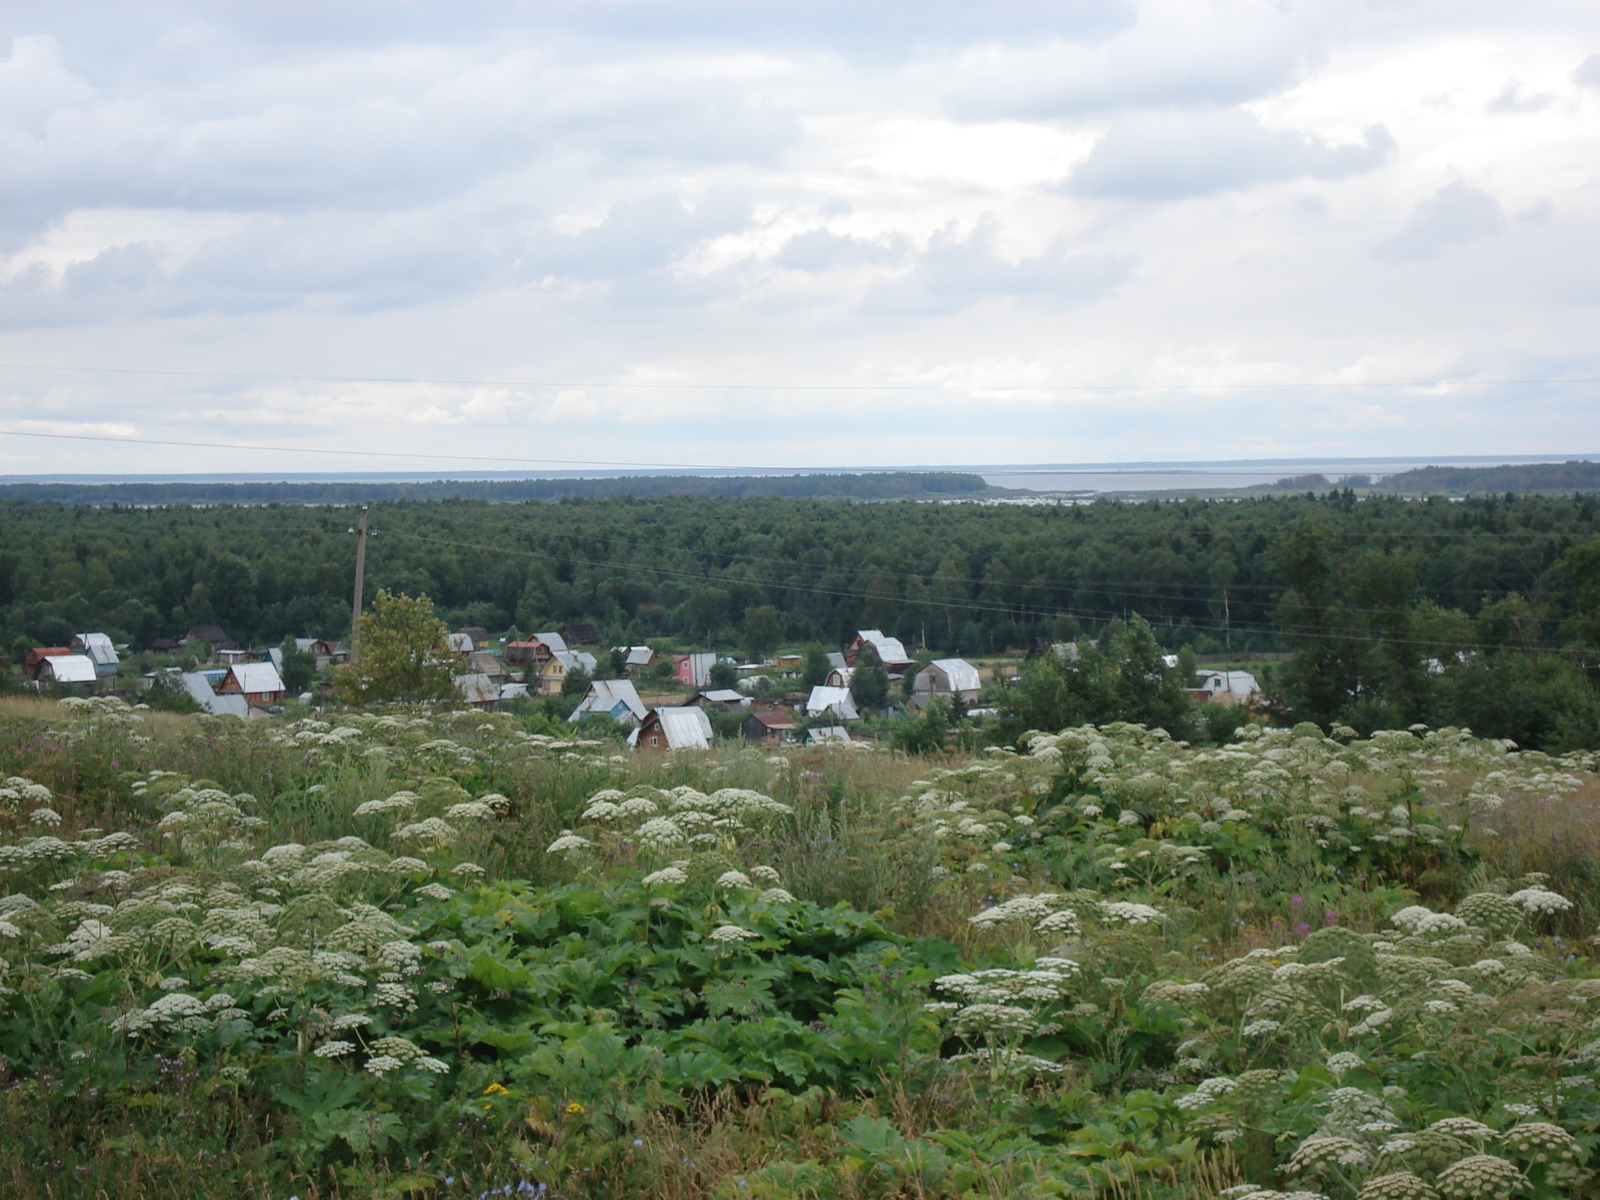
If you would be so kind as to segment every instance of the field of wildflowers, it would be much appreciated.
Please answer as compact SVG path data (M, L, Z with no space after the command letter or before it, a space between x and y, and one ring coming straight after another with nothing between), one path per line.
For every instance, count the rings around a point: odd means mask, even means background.
M392 712L281 724L164 716L98 700L0 708L0 1193L37 1196L890 1197L1228 1196L1241 1200L1550 1200L1594 1194L1600 1129L1600 976L1595 951L1600 793L1592 755L1554 758L1451 730L1241 729L1229 746L1200 750L1136 725L1050 731L974 754L916 757L852 747L635 758L609 743L530 734L509 714Z

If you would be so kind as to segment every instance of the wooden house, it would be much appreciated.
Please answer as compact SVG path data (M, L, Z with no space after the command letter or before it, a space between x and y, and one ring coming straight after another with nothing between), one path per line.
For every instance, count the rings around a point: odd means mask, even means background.
M639 750L672 751L687 749L709 749L714 736L709 718L703 709L684 707L669 707L649 710L628 739L629 746Z
M243 695L250 705L263 708L282 703L285 692L284 685L274 665L270 662L237 663L229 667L217 690L221 695L236 694Z
M790 744L794 741L798 725L792 712L783 708L753 710L741 726L742 737L749 742L776 745Z

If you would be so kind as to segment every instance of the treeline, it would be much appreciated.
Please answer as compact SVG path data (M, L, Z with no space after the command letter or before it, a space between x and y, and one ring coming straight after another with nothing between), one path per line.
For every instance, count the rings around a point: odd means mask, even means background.
M51 501L74 504L150 506L175 505L341 505L408 500L472 499L499 502L547 501L571 497L585 498L690 496L767 497L873 500L969 496L991 490L981 475L957 472L876 472L868 473L709 477L699 476L634 475L602 478L550 478L416 481L244 482L0 483L0 501Z
M611 498L514 505L465 500L374 504L366 588L428 595L451 624L534 631L577 620L596 624L607 643L673 639L685 646L741 647L753 609L790 645L840 645L855 628L875 626L935 652L978 656L1047 639L1093 637L1139 613L1165 651L1297 651L1276 677L1282 717L1364 727L1463 719L1480 733L1551 745L1591 737L1595 665L1600 655L1600 499L1568 496L1486 497L1459 502L1358 497L1346 491L1317 496L1049 506L862 504L766 497ZM94 628L139 647L208 622L253 645L277 644L285 635L344 635L355 553L348 509L287 507L125 509L13 502L0 506L0 645L14 654Z
M1446 494L1463 495L1505 493L1600 491L1600 462L1574 460L1562 463L1518 464L1475 468L1428 466L1384 477L1377 486L1382 490L1408 494Z

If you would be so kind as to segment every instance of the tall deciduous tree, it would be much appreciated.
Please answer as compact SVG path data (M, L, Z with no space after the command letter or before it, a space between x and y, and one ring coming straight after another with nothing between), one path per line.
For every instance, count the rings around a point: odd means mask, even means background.
M451 699L458 695L454 680L459 665L447 647L448 626L434 615L433 603L425 597L413 597L380 590L374 599L371 611L362 615L359 624L359 663L340 671L335 690L341 698L355 704Z
M889 677L876 650L869 645L862 650L857 658L850 684L850 693L858 709L863 712L879 710L887 706L889 695Z

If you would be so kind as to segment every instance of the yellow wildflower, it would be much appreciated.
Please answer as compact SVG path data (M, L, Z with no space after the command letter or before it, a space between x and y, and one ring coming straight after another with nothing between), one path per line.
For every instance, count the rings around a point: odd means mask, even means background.
M509 1095L509 1090L498 1082L494 1082L487 1086L482 1093L484 1095Z
M584 1106L578 1102L574 1101L568 1103L565 1107L565 1112L570 1115L582 1114L585 1110Z

